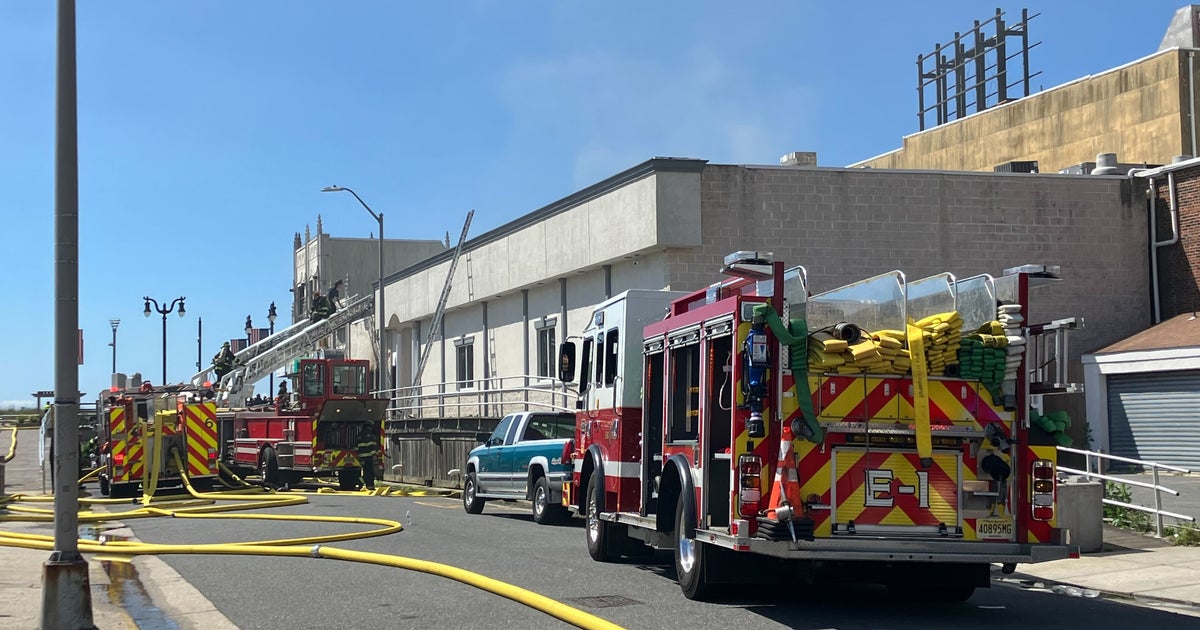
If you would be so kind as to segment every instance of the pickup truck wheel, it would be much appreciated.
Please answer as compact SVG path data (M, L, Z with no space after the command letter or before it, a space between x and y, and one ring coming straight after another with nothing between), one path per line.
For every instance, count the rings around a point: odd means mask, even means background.
M705 600L714 593L714 584L707 577L707 573L720 570L714 565L719 561L722 550L687 537L684 526L684 503L682 499L677 502L675 514L674 540L674 552L675 566L678 582L685 596L692 600Z
M612 536L610 524L599 518L599 507L601 494L604 490L600 487L598 475L592 475L589 480L585 510L587 544L589 555L595 560L601 562L612 562L619 556L611 551L610 540Z
M483 510L485 500L477 496L478 489L476 476L476 472L468 472L465 478L462 496L465 511L470 514L480 514Z
M532 509L534 521L540 525L556 523L562 520L565 510L560 504L550 503L551 492L548 479L544 476L538 478L533 494Z

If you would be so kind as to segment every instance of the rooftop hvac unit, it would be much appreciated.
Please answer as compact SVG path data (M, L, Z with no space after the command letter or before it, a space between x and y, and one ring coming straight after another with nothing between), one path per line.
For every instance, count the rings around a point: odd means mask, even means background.
M1038 161L1013 161L1001 164L994 167L994 172L1013 173L1039 173Z

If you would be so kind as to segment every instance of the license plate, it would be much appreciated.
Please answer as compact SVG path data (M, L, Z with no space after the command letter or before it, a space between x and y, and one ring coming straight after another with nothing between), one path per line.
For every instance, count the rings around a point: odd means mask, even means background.
M977 536L980 540L993 539L1001 539L1008 540L1012 539L1014 528L1013 523L1009 520L1001 518L987 518L977 520L976 530Z

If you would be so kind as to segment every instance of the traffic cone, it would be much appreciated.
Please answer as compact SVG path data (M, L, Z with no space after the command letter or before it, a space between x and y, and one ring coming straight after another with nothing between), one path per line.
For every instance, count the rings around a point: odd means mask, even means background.
M798 478L798 473L792 445L793 436L789 423L784 422L782 428L781 439L778 458L767 513L768 518L780 521L788 521L799 515L795 512L801 504L801 490Z

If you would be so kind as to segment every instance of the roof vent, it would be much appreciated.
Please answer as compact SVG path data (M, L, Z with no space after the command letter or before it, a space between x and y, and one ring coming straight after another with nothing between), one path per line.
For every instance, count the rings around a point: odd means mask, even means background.
M1117 166L1117 155L1114 153L1102 153L1096 155L1096 168L1092 171L1091 175L1121 175L1123 174Z
M781 157L779 161L781 166L806 166L813 167L817 166L817 154L814 152L791 152Z

